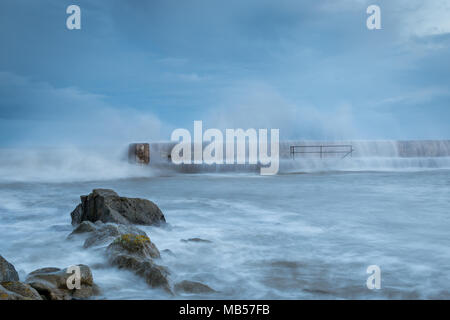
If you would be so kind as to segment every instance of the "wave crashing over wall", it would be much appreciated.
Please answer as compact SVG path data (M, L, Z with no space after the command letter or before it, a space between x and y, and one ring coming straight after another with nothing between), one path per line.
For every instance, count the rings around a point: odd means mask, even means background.
M150 160L148 165L129 163L125 146L89 149L77 148L27 149L0 149L0 182L62 182L106 180L137 178L146 178L154 176L183 173L245 173L260 174L260 164L238 164L216 165L197 164L185 165L174 165L170 159L171 150L176 143L170 142L149 143L150 151ZM280 174L289 173L340 171L418 171L442 169L450 169L450 140L420 141L393 141L284 141L280 143ZM321 145L351 145L353 149L352 154L342 158L342 154L322 154L322 159L318 153L304 154L295 154L294 160L289 150L292 145L314 146Z
M280 173L331 171L412 171L434 169L450 169L450 140L415 140L405 141L391 140L323 141L298 140L294 141L280 141ZM236 172L259 172L260 164L216 164L212 165L200 164L186 164L175 166L170 162L170 154L175 143L167 142L150 143L150 166L170 169L185 173L213 173ZM295 146L295 153L291 152Z

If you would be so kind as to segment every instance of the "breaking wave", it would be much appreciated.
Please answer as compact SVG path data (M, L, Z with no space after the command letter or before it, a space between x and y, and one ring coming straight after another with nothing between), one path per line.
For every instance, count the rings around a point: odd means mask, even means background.
M135 178L145 178L167 174L188 173L259 173L260 165L212 165L198 164L177 166L171 163L167 157L174 143L150 143L151 155L150 166L142 166L129 163L127 157L127 147L79 148L0 149L0 182L72 182L95 181ZM450 141L392 141L341 141L332 143L323 141L292 141L280 143L280 168L279 173L300 173L338 171L420 171L442 169L450 169ZM351 145L353 149L352 154L339 153L337 154L329 153L320 154L317 145L329 146L342 145ZM294 145L311 147L307 149L315 152L291 156L290 147Z
M155 172L149 168L130 164L125 156L125 148L113 149L85 149L75 148L53 149L46 148L42 149L6 149L0 150L0 180L14 182L63 182L86 181L107 180L142 177L151 177Z

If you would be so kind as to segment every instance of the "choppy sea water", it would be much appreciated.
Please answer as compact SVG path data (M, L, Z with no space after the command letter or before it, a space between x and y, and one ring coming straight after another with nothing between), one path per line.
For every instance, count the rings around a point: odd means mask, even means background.
M73 179L69 172L63 177L51 175L50 179L31 179L29 173L16 180L3 169L0 184L0 254L14 264L23 281L29 272L42 267L65 267L75 264L87 264L92 268L94 279L107 299L243 299L450 299L450 170L439 168L419 168L415 170L341 171L324 171L305 173L282 172L276 176L260 176L256 173L188 174L153 172L148 167L145 175L126 172L109 176L104 171L98 179ZM149 288L142 279L129 272L107 266L102 248L83 249L81 240L66 240L72 230L70 213L79 202L79 196L90 193L93 188L112 188L122 196L147 198L157 203L166 216L168 227L142 227L160 250L169 249L173 254L162 253L160 264L170 267L172 281L191 280L203 282L218 291L214 294L169 296L163 291ZM367 269L371 264L381 267L381 290L370 290L366 287ZM190 237L212 241L208 243L182 242Z

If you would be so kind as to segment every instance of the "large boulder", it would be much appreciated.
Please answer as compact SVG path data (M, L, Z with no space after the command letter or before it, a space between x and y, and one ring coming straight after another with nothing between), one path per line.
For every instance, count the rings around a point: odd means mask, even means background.
M108 246L107 251L109 262L117 267L130 270L144 278L147 283L152 287L160 287L171 293L168 277L170 272L166 268L155 263L154 260L160 258L160 252L147 236L131 234L126 234L119 237L112 243Z
M77 265L80 269L80 288L69 289L68 282L68 278L75 273L68 272L68 268L63 269L55 268L44 268L33 271L26 277L26 283L32 287L42 296L49 300L61 300L82 299L86 299L99 294L98 288L94 283L92 273L89 267L85 265Z
M0 255L0 282L17 281L19 281L19 277L17 272L15 269L15 267Z
M166 222L163 214L156 204L146 199L120 197L115 191L108 189L94 189L92 193L86 196L81 196L81 202L74 210L71 214L72 220L72 225L77 225L84 221L90 221L92 222L101 221L105 223L111 222L121 224L156 225Z

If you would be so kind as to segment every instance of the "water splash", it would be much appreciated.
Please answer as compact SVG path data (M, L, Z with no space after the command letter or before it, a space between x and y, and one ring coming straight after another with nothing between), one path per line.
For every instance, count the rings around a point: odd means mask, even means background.
M86 181L107 180L138 177L148 177L155 174L155 170L145 167L129 164L125 156L125 148L109 149L105 148L91 149L70 148L58 149L46 149L4 149L0 150L0 181L15 182L63 182Z

